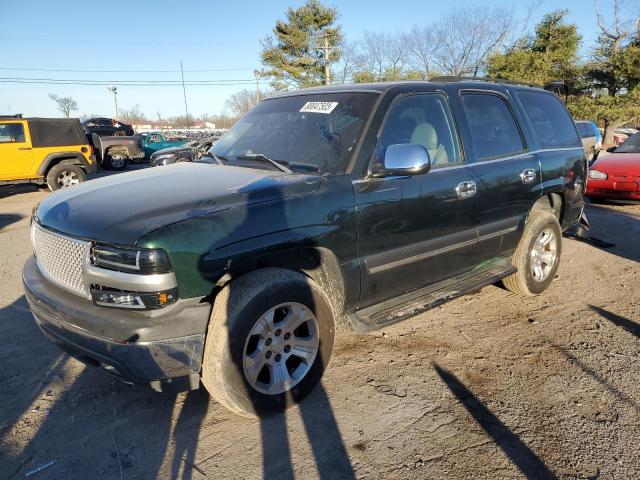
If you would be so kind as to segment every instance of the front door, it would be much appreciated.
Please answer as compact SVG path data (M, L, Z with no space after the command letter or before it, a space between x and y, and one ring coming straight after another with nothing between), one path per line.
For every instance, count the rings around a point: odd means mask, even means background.
M22 121L4 122L0 125L0 179L6 180L24 178L30 175L33 167L33 155L31 147L30 140L26 126L26 122Z
M358 210L359 256L362 266L362 294L360 308L366 307L452 276L474 267L478 262L476 217L477 211L476 199L480 185L471 167L465 164L455 124L446 97L439 93L423 93L402 96L394 101L387 116L372 161L381 162L387 147L394 144L411 143L422 145L429 153L432 163L432 169L426 174L400 177L366 178L355 182L356 201Z

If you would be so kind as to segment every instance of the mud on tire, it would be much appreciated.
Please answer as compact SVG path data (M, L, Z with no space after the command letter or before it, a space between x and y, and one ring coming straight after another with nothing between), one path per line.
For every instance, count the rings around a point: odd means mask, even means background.
M207 332L202 371L202 383L211 396L231 411L244 416L255 417L270 412L282 411L303 399L320 380L332 354L335 333L333 313L328 298L316 283L301 273L279 268L264 268L248 273L226 285L216 297ZM292 386L281 393L274 389L274 394L265 393L273 368L279 368L275 363L275 355L281 353L284 362L286 347L284 337L288 333L291 342L297 340L299 331L285 328L287 314L285 309L281 319L276 319L277 309L272 316L270 334L254 334L268 312L281 305L303 306L314 316L318 340L313 361L291 365L289 361L295 356L291 350L285 366L292 379L303 367L305 372ZM247 357L255 356L258 349L264 360L269 348L274 348L266 366L251 381L246 377ZM310 339L314 327L309 323L306 327ZM283 322L281 332L277 331L279 322ZM273 343L269 343L265 337L270 338Z

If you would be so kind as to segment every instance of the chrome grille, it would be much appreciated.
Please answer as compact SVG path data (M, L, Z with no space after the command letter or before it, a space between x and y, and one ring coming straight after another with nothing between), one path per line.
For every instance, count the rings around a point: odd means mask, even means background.
M89 253L90 243L60 235L46 230L33 221L32 228L32 243L36 259L42 274L55 284L71 292L86 298L91 298L90 291L83 278L83 264Z

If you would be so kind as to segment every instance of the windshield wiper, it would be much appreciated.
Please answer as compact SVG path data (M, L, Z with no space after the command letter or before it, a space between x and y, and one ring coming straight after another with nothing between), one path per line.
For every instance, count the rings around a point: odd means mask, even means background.
M293 173L291 169L288 167L288 163L284 161L278 161L270 158L264 154L259 153L257 154L247 154L234 156L235 159L244 160L256 160L270 163L281 171L287 173Z

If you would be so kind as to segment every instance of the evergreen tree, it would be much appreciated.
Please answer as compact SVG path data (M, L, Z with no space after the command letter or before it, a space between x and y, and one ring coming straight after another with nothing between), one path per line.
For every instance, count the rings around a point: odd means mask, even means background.
M273 30L273 36L267 37L262 43L261 59L266 68L265 75L271 77L273 87L279 90L291 87L302 88L330 83L331 65L339 61L341 53L339 47L342 41L341 27L336 24L338 13L336 9L323 6L318 0L308 0L304 5L296 9L292 8L288 9L285 21L278 20Z

